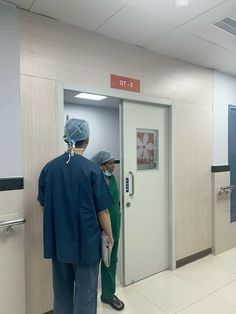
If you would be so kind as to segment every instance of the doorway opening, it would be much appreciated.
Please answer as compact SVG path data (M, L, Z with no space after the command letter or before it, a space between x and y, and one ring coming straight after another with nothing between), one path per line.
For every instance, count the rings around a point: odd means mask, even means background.
M81 91L64 90L64 121L66 120L66 116L74 117L86 120L89 122L90 128L90 142L85 152L84 156L89 159L96 153L101 149L105 149L111 151L117 163L120 159L119 130L119 109L120 99L112 97L107 97L104 99L99 101L80 98L75 96L81 94Z
M88 121L90 128L90 137L89 144L83 155L88 159L89 159L99 151L102 150L108 150L114 156L115 164L114 175L118 185L119 191L121 191L120 186L120 141L119 110L119 106L122 101L118 98L105 96L106 98L99 101L75 97L83 92L65 89L64 90L64 123L70 116ZM117 280L120 285L122 282L122 239L120 239L118 255Z
M115 160L115 174L120 193L120 204L122 220L121 235L119 246L117 274L118 284L127 285L169 268L175 268L174 243L174 219L172 209L173 180L172 173L172 151L171 106L164 106L154 103L134 101L108 96L104 99L99 101L78 98L77 95L83 92L79 90L64 89L64 102L63 115L64 123L68 116L84 119L89 122L91 132L89 145L83 156L89 159L100 150L105 149L111 152ZM146 160L140 167L140 154L147 154L147 150L143 146L140 151L140 137L142 135L143 144L152 145L145 139L153 137L158 144L151 151L151 155L155 153L155 167L147 167ZM153 244L147 243L152 238ZM151 217L149 222L147 217Z

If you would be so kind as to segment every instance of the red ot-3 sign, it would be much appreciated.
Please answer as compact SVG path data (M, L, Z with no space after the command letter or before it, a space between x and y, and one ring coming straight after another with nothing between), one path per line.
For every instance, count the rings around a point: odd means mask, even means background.
M118 89L131 91L134 92L140 92L140 80L135 79L111 74L111 87L114 88Z

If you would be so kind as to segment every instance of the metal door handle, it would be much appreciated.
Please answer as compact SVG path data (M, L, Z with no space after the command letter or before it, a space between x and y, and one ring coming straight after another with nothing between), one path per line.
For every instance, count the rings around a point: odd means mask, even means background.
M132 180L132 192L130 193L129 191L129 196L133 196L134 194L134 175L132 171L129 171L129 175L131 176Z

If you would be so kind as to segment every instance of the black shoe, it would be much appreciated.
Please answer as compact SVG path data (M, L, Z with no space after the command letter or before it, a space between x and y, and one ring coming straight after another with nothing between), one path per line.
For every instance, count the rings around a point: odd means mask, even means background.
M101 301L104 303L108 304L113 308L118 311L120 311L124 309L124 303L118 298L114 295L113 300L109 300L103 299L101 296Z

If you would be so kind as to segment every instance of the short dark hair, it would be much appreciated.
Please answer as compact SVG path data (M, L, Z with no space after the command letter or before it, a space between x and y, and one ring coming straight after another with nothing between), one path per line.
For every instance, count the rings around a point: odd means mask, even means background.
M75 148L82 148L86 145L84 144L87 144L88 139L84 139L86 140L77 141L75 144Z
M88 137L87 139L79 141L78 140L75 144L75 148L82 148L86 145L84 144L87 144L88 140ZM66 140L64 140L66 144L67 143L69 145L70 145L68 141Z
M110 159L107 161L101 164L101 166L105 165L111 161L111 160L115 160L114 159L115 158Z

